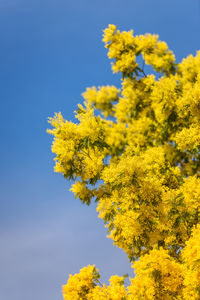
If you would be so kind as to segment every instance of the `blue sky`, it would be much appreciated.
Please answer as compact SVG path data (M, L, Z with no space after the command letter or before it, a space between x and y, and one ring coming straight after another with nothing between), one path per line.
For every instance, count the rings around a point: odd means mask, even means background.
M60 175L53 172L53 155L50 150L52 138L45 132L48 126L47 118L60 110L66 119L74 120L74 112L78 103L82 101L81 94L87 86L110 84L119 85L119 77L112 74L104 46L101 41L102 31L108 24L116 24L122 30L134 29L136 34L142 34L147 32L159 34L161 39L166 41L175 54L178 62L189 54L194 54L200 47L200 1L196 0L136 0L103 0L99 1L91 0L56 0L0 0L0 134L1 138L0 157L1 162L0 179L0 300L62 300L61 285L65 283L69 274L78 272L80 268L88 264L95 264L100 269L103 279L107 280L109 276L116 273L120 275L132 272L127 259L122 251L112 246L112 241L106 238L106 233L102 221L98 219L94 205L87 207L78 202L68 190L70 186Z

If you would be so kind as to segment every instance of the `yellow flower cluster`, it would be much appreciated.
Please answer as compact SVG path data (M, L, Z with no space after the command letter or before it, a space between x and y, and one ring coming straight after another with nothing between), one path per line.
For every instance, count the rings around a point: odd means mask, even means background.
M113 71L122 73L121 87L107 86L87 88L83 95L85 105L79 105L76 114L77 122L65 121L60 112L48 120L54 128L47 131L54 136L52 150L55 154L55 171L63 174L65 178L74 180L71 190L84 203L89 204L93 198L97 203L97 210L108 231L108 237L112 239L115 245L124 250L131 261L135 262L133 266L136 274L135 278L130 280L130 286L125 288L124 278L112 277L108 286L99 284L97 272L94 266L82 269L80 273L70 277L63 290L65 299L144 299L200 299L200 239L200 81L200 50L195 57L191 55L176 65L174 56L165 43L158 40L158 36L149 34L134 36L133 31L121 32L113 24L104 30L103 40L108 50L108 57L113 59ZM144 69L136 59L139 55L143 55L144 63L151 65L160 76L145 73Z
M161 248L159 249L153 249L150 253L145 255L138 261L134 263L133 267L135 270L136 274L135 278L129 278L130 282L130 285L125 287L125 281L126 275L122 277L116 276L112 276L109 281L110 285L101 284L99 280L100 276L94 266L89 266L80 270L80 274L75 274L74 276L70 275L68 282L63 288L63 293L64 299L70 299L105 300L126 300L145 299L149 300L158 299L190 299L183 297L183 288L184 276L184 269L182 265L171 257L166 250Z
M87 296L90 291L97 285L98 279L100 276L97 269L96 269L94 265L93 266L83 267L85 268L81 269L79 274L75 274L74 276L70 275L69 279L67 284L63 286L63 293L64 299L69 300L74 300L87 299Z
M136 59L134 41L135 39L133 35L133 30L132 30L128 32L124 32L120 33L120 31L116 30L116 26L114 25L109 25L109 27L104 31L103 40L105 43L105 47L109 49L108 53L108 57L111 59L115 59L115 63L113 63L112 68L114 73L121 72L125 74L129 74L133 72L137 68L138 64L136 63Z
M141 35L136 37L136 44L138 49L142 54L146 64L148 65L152 65L153 68L158 72L165 72L169 74L170 71L173 71L174 67L175 59L173 52L169 50L167 45L164 41L159 41L157 35L146 34L145 36Z
M136 61L136 57L142 54L144 60L146 64L150 65L158 72L164 72L168 74L175 70L175 58L173 52L169 50L166 43L158 40L158 36L149 34L137 36L133 36L133 30L126 32L120 32L115 25L110 24L109 27L104 30L103 41L105 43L105 47L108 48L108 57L116 61L112 64L112 68L114 73L121 72L125 76L135 73L137 75L139 71L145 72L139 68L139 65Z
M183 256L185 269L184 284L184 291L183 289L185 299L197 300L200 299L200 224L198 224L196 228L193 228L193 230L191 238L186 242L186 246L183 251Z
M69 279L66 285L63 286L63 293L64 299L69 300L101 300L105 299L112 300L118 300L127 299L127 291L124 285L124 277L114 276L110 277L110 286L102 285L99 280L100 276L97 269L93 266L89 266L80 270L80 274L70 275Z
M181 264L177 262L168 254L166 250L161 248L159 249L154 249L144 256L132 266L135 268L136 275L135 278L131 280L131 285L129 289L134 299L178 299L182 295L183 273Z
M119 95L120 90L118 89L114 86L102 86L104 87L99 87L98 91L96 88L97 87L87 88L86 91L82 94L85 100L90 104L95 106L95 108L103 112L103 113L106 117L109 115L113 115L113 103L111 102L115 102L118 101Z

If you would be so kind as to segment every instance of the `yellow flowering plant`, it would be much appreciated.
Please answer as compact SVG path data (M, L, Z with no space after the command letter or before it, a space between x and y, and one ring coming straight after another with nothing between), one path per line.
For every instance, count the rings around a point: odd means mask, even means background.
M74 181L71 190L82 202L88 205L94 200L97 204L97 210L108 231L108 237L112 239L115 245L124 250L129 258L135 272L135 277L130 279L130 284L126 286L124 277L111 276L109 286L99 282L100 274L94 265L81 269L79 274L71 275L63 290L63 299L139 299L200 299L200 129L200 51L194 57L190 55L180 63L176 63L174 55L165 42L159 40L157 35L134 35L132 30L120 32L115 25L110 25L104 30L103 41L108 51L108 56L112 61L112 72L122 74L121 87L103 86L87 88L83 95L84 101L82 105L79 104L76 113L77 122L73 123L65 120L60 112L48 120L53 127L47 131L54 136L52 150L55 154L55 171L63 174L65 178ZM152 66L153 74L145 74L144 64ZM139 66L143 60L143 66Z

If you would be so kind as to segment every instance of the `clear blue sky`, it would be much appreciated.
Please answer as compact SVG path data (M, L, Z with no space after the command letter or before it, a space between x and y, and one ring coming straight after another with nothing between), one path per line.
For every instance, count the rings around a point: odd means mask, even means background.
M147 32L160 34L160 39L167 41L170 48L174 51L178 61L189 54L194 54L200 47L200 2L196 0L103 0L99 1L91 0L0 0L0 135L1 139L0 156L1 163L0 176L0 300L62 300L61 285L65 283L69 274L78 272L80 268L88 264L96 264L106 281L110 275L117 273L121 275L128 272L131 276L129 263L122 251L112 246L112 241L106 238L103 222L96 217L95 206L87 207L80 204L68 190L70 185L58 174L53 174L53 155L50 150L52 136L46 135L47 118L60 110L66 119L73 120L77 104L82 101L81 94L88 86L120 83L118 76L112 74L106 52L101 39L102 31L109 23L118 25L119 29L125 30L134 29L136 34L142 34Z

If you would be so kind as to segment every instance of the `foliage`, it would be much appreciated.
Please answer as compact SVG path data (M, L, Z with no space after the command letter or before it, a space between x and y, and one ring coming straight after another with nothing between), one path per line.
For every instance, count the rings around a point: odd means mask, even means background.
M98 270L93 266L88 266L69 279L63 290L64 299L200 299L200 159L200 51L193 58L192 54L177 65L175 57L165 42L160 41L157 35L150 34L134 36L133 31L121 32L113 24L104 30L103 40L108 51L108 57L113 60L112 67L114 73L122 72L121 89L114 86L90 87L83 93L84 105L80 105L76 113L77 123L66 121L59 112L49 121L54 128L47 131L54 136L52 150L55 154L55 171L63 174L65 178L74 180L71 190L84 203L89 205L92 200L96 201L99 217L104 220L109 236L117 246L124 250L132 263L136 274L127 287L124 283L124 277L113 276L110 280L110 285L100 284ZM145 75L144 64L153 67L153 74ZM139 65L143 60L143 66Z

